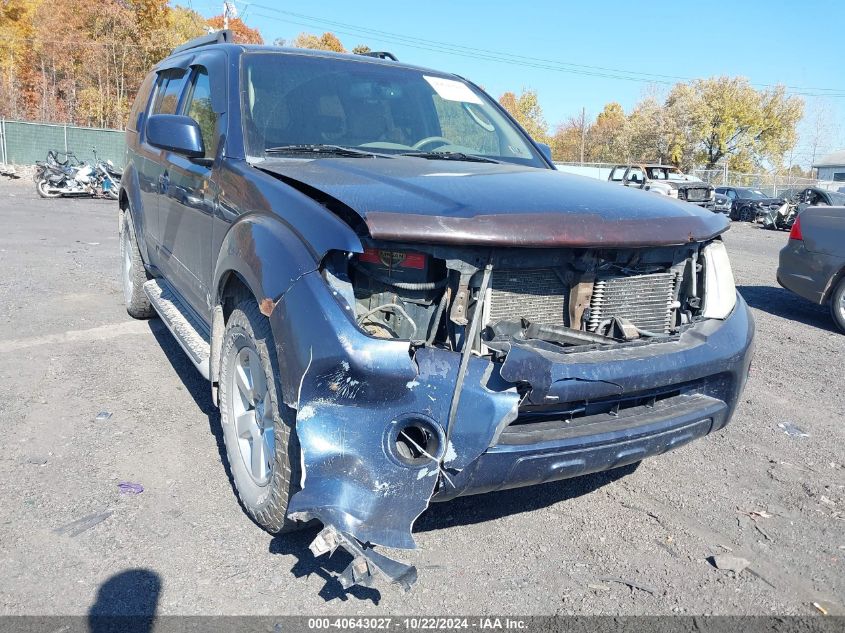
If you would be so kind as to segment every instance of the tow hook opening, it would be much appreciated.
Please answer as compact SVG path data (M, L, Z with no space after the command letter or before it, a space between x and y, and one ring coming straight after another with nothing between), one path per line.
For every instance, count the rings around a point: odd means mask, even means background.
M401 464L412 468L428 465L433 461L439 462L442 456L442 449L443 443L442 434L435 425L428 421L417 419L408 419L397 424L391 434L390 451L393 457Z

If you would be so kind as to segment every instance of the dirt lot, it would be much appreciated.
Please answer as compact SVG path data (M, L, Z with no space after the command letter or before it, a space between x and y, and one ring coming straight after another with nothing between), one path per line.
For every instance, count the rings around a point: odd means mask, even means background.
M814 601L832 613L843 613L845 595L845 337L835 332L826 311L780 290L774 279L778 251L787 236L748 225L734 226L726 237L741 292L752 306L759 331L753 375L736 416L726 430L631 470L437 504L418 520L415 533L420 549L402 556L420 568L420 582L408 595L390 586L344 592L332 577L350 561L343 552L328 560L314 559L307 548L315 531L274 538L260 530L239 510L223 467L221 429L206 386L159 321L135 322L125 314L118 278L117 222L114 203L86 200L39 200L30 182L0 182L0 375L0 415L6 435L0 466L0 614L138 613L157 608L160 614L510 613L527 614L812 614ZM751 566L740 574L714 568L706 558L720 552L745 557ZM55 530L95 513L111 513L91 528ZM141 483L143 494L118 494L118 482ZM808 436L788 436L779 424L799 426ZM608 578L636 583L640 590Z

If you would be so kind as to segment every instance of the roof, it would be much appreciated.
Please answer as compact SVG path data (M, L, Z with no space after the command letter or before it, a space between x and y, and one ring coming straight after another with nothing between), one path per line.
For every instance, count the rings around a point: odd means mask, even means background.
M823 157L814 163L812 167L816 168L821 167L845 167L845 149L836 151Z
M440 75L454 75L454 73L415 65L371 56L351 53L341 53L316 49L309 49L249 44L237 45L245 51L254 52L273 52L282 54L332 58L340 60L361 62L420 71Z
M217 32L206 36L196 38L173 50L157 67L184 54L197 53L203 50L218 49L251 52L261 52L327 58L395 67L423 72L433 75L459 77L453 73L414 65L372 56L349 53L343 53L314 49L308 49L262 45L233 43L224 35L213 42L222 32Z

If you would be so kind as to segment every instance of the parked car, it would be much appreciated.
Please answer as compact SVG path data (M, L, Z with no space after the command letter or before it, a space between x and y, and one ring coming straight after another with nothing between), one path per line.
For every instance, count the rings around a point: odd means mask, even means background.
M796 206L799 212L809 206L845 206L845 194L816 187L801 188L789 189L778 193L778 197L787 201L792 205Z
M713 211L729 215L732 205L732 201L724 194L714 193Z
M179 47L146 77L132 109L126 135L127 161L119 192L123 293L129 315L143 319L158 313L209 385L221 422L232 479L244 509L260 526L274 533L317 519L325 526L310 547L316 556L343 546L355 559L339 578L345 587L380 574L407 587L417 577L414 568L372 552L371 545L414 548L411 526L431 501L567 478L626 465L673 449L726 426L735 409L748 373L755 324L737 291L721 235L729 226L725 218L679 202L556 172L546 149L532 140L497 102L475 85L454 75L373 57L231 44L225 31Z
M845 334L845 205L835 206L810 206L802 210L793 223L788 242L780 252L777 280L781 286L819 305L829 305L832 318L839 329Z
M675 167L657 164L635 164L631 165L618 165L612 169L608 177L608 181L690 202L714 211L714 191L713 187L700 180L685 174Z
M781 198L775 198L769 197L758 189L748 188L719 186L715 191L717 195L721 194L727 196L731 202L731 208L729 214L730 220L755 222L762 216L770 211L775 211L783 205L785 200Z

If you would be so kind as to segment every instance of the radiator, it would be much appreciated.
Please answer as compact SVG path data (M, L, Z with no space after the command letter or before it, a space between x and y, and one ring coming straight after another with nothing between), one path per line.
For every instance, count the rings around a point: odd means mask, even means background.
M603 320L615 317L621 317L629 320L640 329L660 333L668 333L673 325L672 317L675 286L678 276L674 273L658 273L654 274L600 278L596 280L590 306L590 314L587 327L588 331L595 331Z
M519 320L523 317L534 323L565 325L567 287L552 269L535 269L533 270L493 270L491 278L491 290L487 323L493 323L503 320Z

